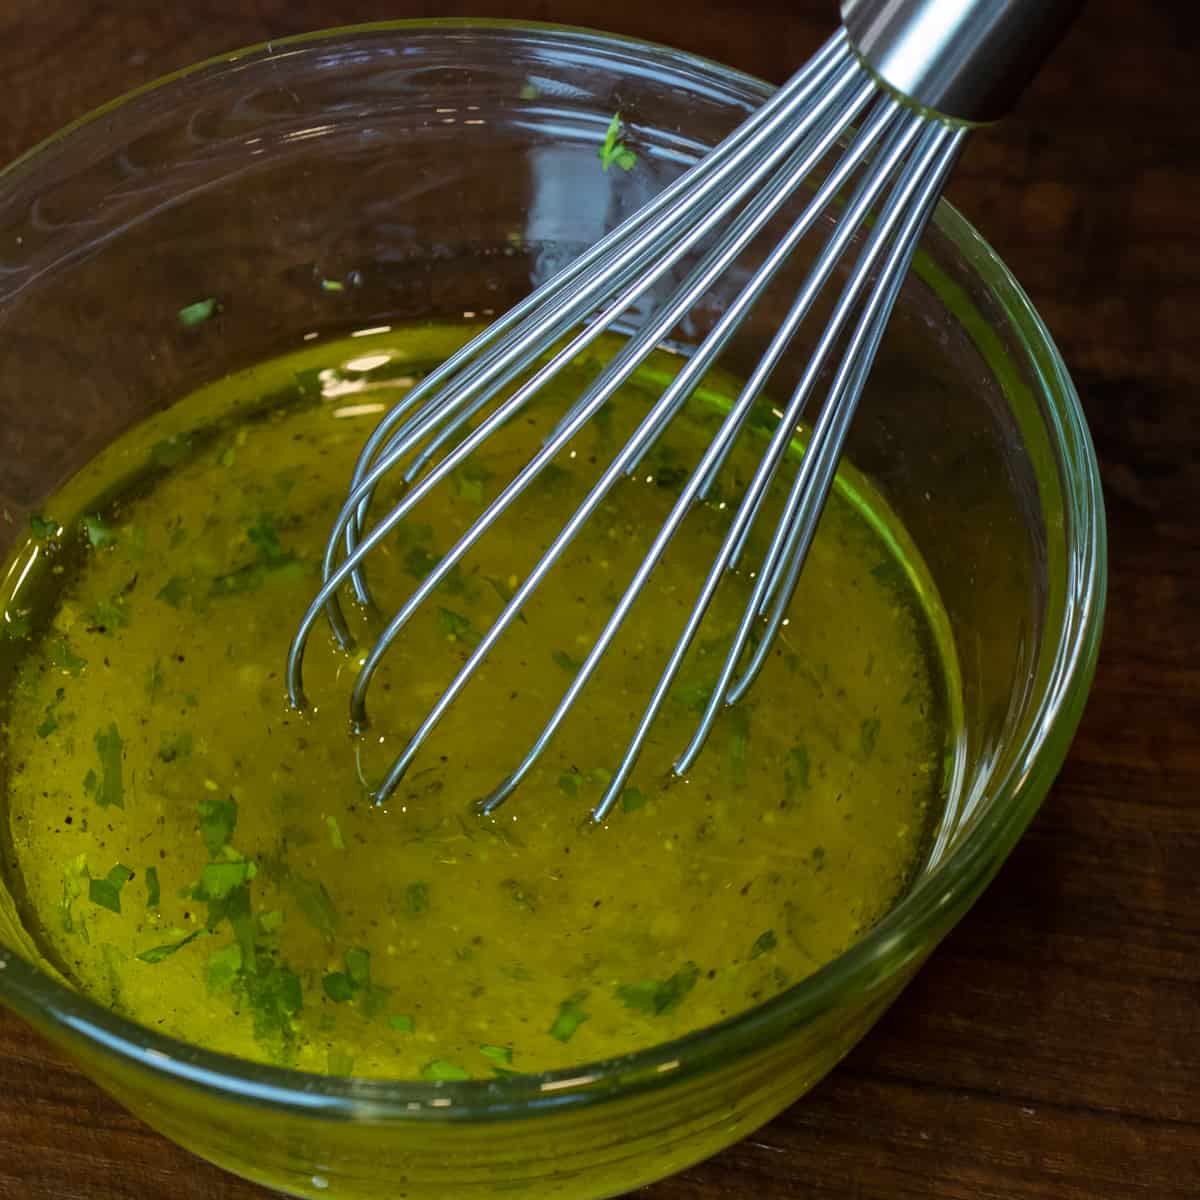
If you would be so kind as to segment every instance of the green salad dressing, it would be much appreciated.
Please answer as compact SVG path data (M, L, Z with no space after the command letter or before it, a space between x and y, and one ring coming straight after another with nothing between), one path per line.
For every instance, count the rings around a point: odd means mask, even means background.
M362 654L342 652L320 624L305 659L310 712L289 710L282 683L288 640L316 590L325 540L362 442L380 414L463 340L462 326L419 326L314 346L211 385L123 436L47 504L9 565L5 597L4 870L43 955L78 989L149 1027L211 1049L333 1074L452 1080L560 1067L634 1050L731 1016L811 974L889 911L925 857L943 810L956 692L940 608L903 531L868 485L847 469L824 517L786 627L748 701L724 713L689 777L667 784L667 768L689 739L751 585L736 572L723 585L622 798L602 828L585 821L624 749L730 519L730 504L754 463L762 432L749 430L706 503L694 509L599 671L531 776L492 818L473 807L518 761L574 675L729 402L735 383L715 374L632 479L618 485L448 713L389 802L373 803L372 787L679 361L656 355L436 591L389 653L369 692L370 727L351 732L347 700ZM618 342L602 342L397 528L371 556L369 577L381 614L390 615L510 477ZM347 606L362 647L378 632L380 615ZM382 513L399 492L390 479L374 511Z

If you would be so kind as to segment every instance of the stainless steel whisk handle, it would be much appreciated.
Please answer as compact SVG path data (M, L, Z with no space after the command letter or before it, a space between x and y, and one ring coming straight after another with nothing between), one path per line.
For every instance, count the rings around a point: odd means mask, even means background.
M1083 0L841 0L842 21L855 51L884 84L907 99L944 116L972 123L992 121L1006 114L1083 5Z

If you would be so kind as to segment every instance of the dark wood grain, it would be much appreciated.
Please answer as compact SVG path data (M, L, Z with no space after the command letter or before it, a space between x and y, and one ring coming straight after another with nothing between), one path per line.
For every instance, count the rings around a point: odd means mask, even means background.
M1055 332L1078 382L1103 462L1111 531L1110 619L1094 693L1070 759L1043 810L998 879L882 1023L833 1076L757 1136L645 1194L652 1200L797 1197L836 1200L1173 1200L1200 1196L1200 523L1200 122L1196 88L1198 25L1190 0L1096 0L1009 123L975 140L950 193L1008 260ZM356 21L416 15L509 15L602 26L695 50L781 80L830 28L833 0L658 0L480 0L434 4L413 0L7 0L0 12L0 157L8 158L108 97L204 56L269 37ZM125 1114L14 1018L0 1014L0 1197L10 1200L251 1200L266 1194L186 1155Z

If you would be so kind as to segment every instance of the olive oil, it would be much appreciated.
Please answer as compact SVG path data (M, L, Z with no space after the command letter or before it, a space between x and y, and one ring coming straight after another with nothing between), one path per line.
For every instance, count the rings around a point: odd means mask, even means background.
M936 594L903 530L866 482L846 468L824 517L782 636L747 701L725 712L688 777L674 781L667 769L690 737L752 586L747 574L728 576L617 807L600 828L586 822L637 722L725 530L763 435L750 429L704 504L693 510L580 702L520 790L490 818L475 806L518 762L584 658L737 387L714 374L637 472L609 496L441 723L395 794L377 805L373 786L678 363L657 354L441 585L392 648L370 690L370 727L351 731L346 698L363 658L317 629L305 660L309 712L288 709L282 675L290 636L317 588L325 541L359 449L378 417L463 340L463 327L435 324L320 344L210 385L117 441L36 516L5 577L4 867L41 950L75 988L141 1023L206 1048L329 1074L447 1080L546 1070L619 1054L720 1021L800 981L847 947L895 904L927 853L945 801L946 761L955 739L956 682ZM347 605L362 647L511 477L618 342L604 341L404 519L368 562L377 613ZM388 480L373 511L383 513L400 491Z

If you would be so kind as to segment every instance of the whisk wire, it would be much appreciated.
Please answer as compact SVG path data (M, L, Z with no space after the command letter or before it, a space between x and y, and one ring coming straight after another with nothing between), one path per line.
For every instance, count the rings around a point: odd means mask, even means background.
M922 127L921 119L900 120L897 132L884 143L887 151L870 178L857 188L846 218L840 221L792 310L789 327L781 328L757 378L745 388L705 452L620 600L549 720L518 767L483 802L484 811L493 811L524 779L565 718L600 661L700 491L713 465L728 453L773 365L804 316L872 203ZM742 523L751 519L758 508L753 496L764 494L800 414L787 427L781 425L772 469L766 472L771 454L766 455L758 477L746 492L723 550L711 570L702 593L621 762L592 816L599 821L620 795L651 726L708 607ZM901 110L897 102L884 98L840 166L844 169L829 176L794 228L806 229L843 184L846 175ZM692 365L706 353L703 342L684 369L698 376L702 367ZM727 318L735 322L745 315L730 308ZM709 337L719 342L725 331L716 328ZM753 281L745 293L754 291Z
M822 52L693 170L704 174L701 180L688 171L647 205L522 302L470 342L413 389L399 407L382 421L365 445L351 482L352 491L356 490L371 463L392 440L392 432L400 419L428 397L434 398L429 416L445 416L446 410L464 402L476 380L495 369L497 360L512 361L529 352L529 345L521 341L477 357L511 330L545 334L543 306L565 291L567 301L582 295L581 310L586 313L591 298L612 285L606 272L633 262L632 273L637 274L636 255L663 233L680 228L678 218L687 210L703 215L706 203L718 203L720 187L749 160L752 164L760 146L782 126L799 139L847 83L866 75L850 52L843 33L830 38ZM582 315L568 308L562 322L535 353L540 353ZM464 366L468 368L459 393L440 397L440 388ZM773 163L768 159L738 184L746 191ZM809 99L824 86L831 93L806 110ZM633 236L648 225L653 228L639 237ZM351 541L359 530L352 525Z
M721 586L734 571L750 583L692 737L670 769L683 776L707 740L722 709L743 702L782 632L869 373L917 247L972 120L989 118L1049 48L1079 0L1011 0L1002 23L979 20L984 0L934 8L934 0L843 0L844 27L772 97L703 159L420 381L385 415L364 445L325 550L320 586L293 639L287 665L288 698L303 708L303 655L322 613L340 646L353 645L340 590L371 606L367 559L414 509L560 374L611 329L626 336L622 346L552 421L550 431L391 616L361 661L350 699L351 721L365 729L369 687L394 640L467 554L631 378L655 349L685 332L689 314L755 245L841 139L847 147L783 234L734 288L717 316L527 573L395 757L375 795L381 803L394 791L427 738L620 479L636 474L805 237L834 206L839 212L761 357L732 401L585 656L524 757L480 805L491 812L529 775L589 683L694 505L709 498L803 324L856 239L861 241L827 320L733 508L730 521L621 757L591 815L601 822L620 798ZM794 449L802 417L820 383L824 397L803 448ZM402 487L385 513L372 513L380 483L394 473ZM797 461L786 487L779 480L790 453ZM754 570L744 560L764 544ZM769 511L772 526L755 538Z
M521 489L522 475L531 480L628 377L648 352L731 263L822 157L841 130L835 125L803 155L798 151L789 171L759 198L684 282L654 321L630 339L534 458L450 550L402 608L377 643L375 661L431 591ZM542 579L622 473L648 450L673 412L685 401L709 363L798 242L899 111L898 102L884 99L783 242L779 243L642 422L620 456L604 474L536 566L527 583L530 591ZM483 802L489 811L523 778L552 736L608 646L703 481L706 465L702 460L695 484L687 490L664 528L660 552L646 563L643 575L615 611L530 754L515 774ZM495 641L489 637L475 649L396 760L397 782L423 742ZM716 455L732 444L756 397L746 396L733 417L729 432L709 452ZM498 636L519 611L526 589L521 590L492 626ZM374 663L367 661L355 687L364 697ZM901 138L888 161L897 158L908 142ZM394 785L390 775L382 790ZM852 230L842 235L843 246Z
M398 505L370 529L340 564L335 566L339 539L348 533L377 483L429 430L445 407L463 393L451 392L443 401L440 412L418 413L415 428L399 431L358 483L336 519L325 558L325 583L303 618L289 658L289 691L294 703L303 701L301 661L309 632L322 610L326 611L339 642L347 647L351 642L336 592L386 534L437 484L465 460L498 426L508 420L550 379L605 331L609 324L709 232L716 218L711 218L685 231L671 251L659 258L653 270L645 274L608 306L603 317L585 328L496 411L478 426L404 496ZM869 85L861 85L837 129L818 128L817 151L806 154L807 172L869 96ZM380 657L408 618L392 622L359 674L362 694ZM737 205L763 172L756 172L750 182L721 198L717 207L717 218ZM553 333L543 333L543 342L557 341L565 325L578 324L578 313L572 311L570 318L554 322ZM422 601L456 561L446 557L443 570L419 596ZM365 721L365 710L352 698L352 717L359 725ZM795 139L790 135L782 150L773 151L766 161L772 165ZM830 96L831 105L855 74L847 70L846 79ZM363 603L371 600L364 581L359 581L358 594ZM501 388L508 377L490 383L489 397ZM514 500L532 479L532 475L505 499ZM515 348L502 356L506 360L517 353Z

